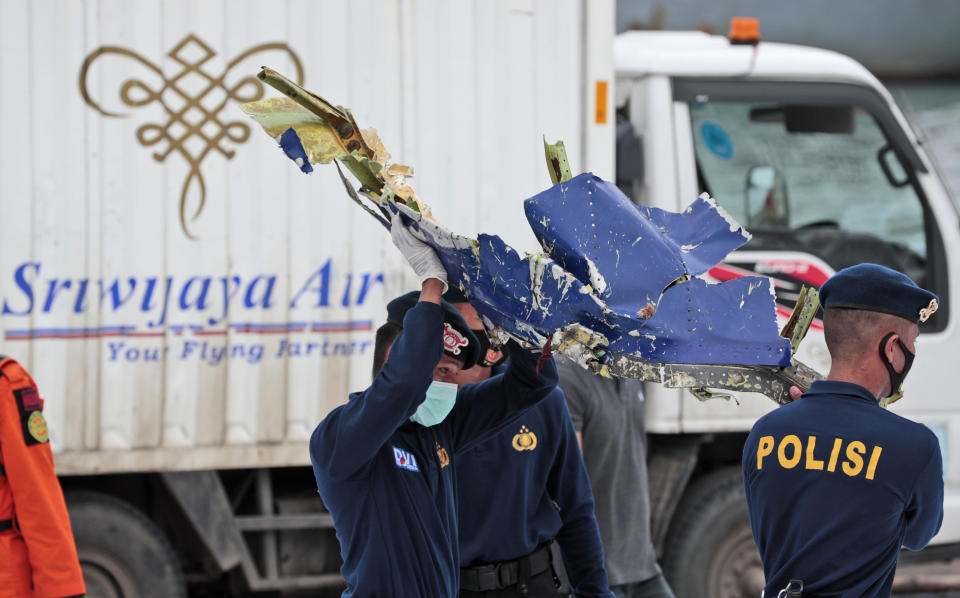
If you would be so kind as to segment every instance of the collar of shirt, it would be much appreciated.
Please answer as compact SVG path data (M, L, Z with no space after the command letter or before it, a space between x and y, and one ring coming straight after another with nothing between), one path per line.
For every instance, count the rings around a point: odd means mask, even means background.
M809 390L805 392L803 397L821 395L839 396L862 399L871 403L877 404L877 398L868 390L860 385L848 382L829 380L814 381Z

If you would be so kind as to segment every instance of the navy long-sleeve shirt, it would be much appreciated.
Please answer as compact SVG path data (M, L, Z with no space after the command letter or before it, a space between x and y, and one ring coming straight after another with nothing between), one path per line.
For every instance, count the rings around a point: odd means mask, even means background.
M344 563L340 571L348 583L344 597L454 597L459 591L459 549L457 532L455 454L544 397L556 386L557 374L552 361L545 362L539 376L536 372L537 355L521 350L512 351L511 367L503 374L459 390L455 407L442 423L428 428L409 421L430 385L433 371L442 354L442 311L438 304L420 302L406 313L403 332L396 338L386 363L367 390L351 395L348 403L332 411L316 428L310 442L311 459L320 494L332 515Z
M483 441L457 454L460 501L460 537L461 563L465 566L514 560L533 551L543 542L555 538L560 546L565 566L576 596L611 598L603 563L603 551L594 510L593 495L563 393L558 387L543 401L525 412L509 426Z
M757 421L746 442L743 455L744 482L753 534L760 552L766 577L766 596L774 596L792 579L804 580L804 595L866 598L890 595L900 547L918 550L927 544L940 528L943 514L943 486L941 453L936 437L928 428L881 408L869 390L855 384L833 381L816 381L800 400L775 410Z

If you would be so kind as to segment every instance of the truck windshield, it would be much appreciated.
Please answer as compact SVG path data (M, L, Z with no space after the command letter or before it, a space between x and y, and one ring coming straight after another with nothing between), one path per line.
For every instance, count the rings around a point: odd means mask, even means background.
M864 261L880 263L907 273L919 283L924 283L927 252L923 205L904 168L872 115L861 108L787 106L769 102L731 101L689 102L700 188L708 192L755 235L747 249L800 250L815 253L836 269Z

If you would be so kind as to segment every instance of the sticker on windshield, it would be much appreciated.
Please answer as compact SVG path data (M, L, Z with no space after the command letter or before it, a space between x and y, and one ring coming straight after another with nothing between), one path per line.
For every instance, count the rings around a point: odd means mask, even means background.
M733 149L732 144L728 136L720 126L711 122L704 122L700 128L700 134L706 146L713 154L722 159L730 159L733 154Z

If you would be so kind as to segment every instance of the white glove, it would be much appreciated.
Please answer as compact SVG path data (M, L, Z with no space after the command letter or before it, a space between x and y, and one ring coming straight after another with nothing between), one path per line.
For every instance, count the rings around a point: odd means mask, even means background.
M433 248L413 235L402 223L400 213L396 212L392 217L391 235L394 245L399 249L422 283L429 278L439 279L444 285L444 292L448 290L447 275L445 269Z

